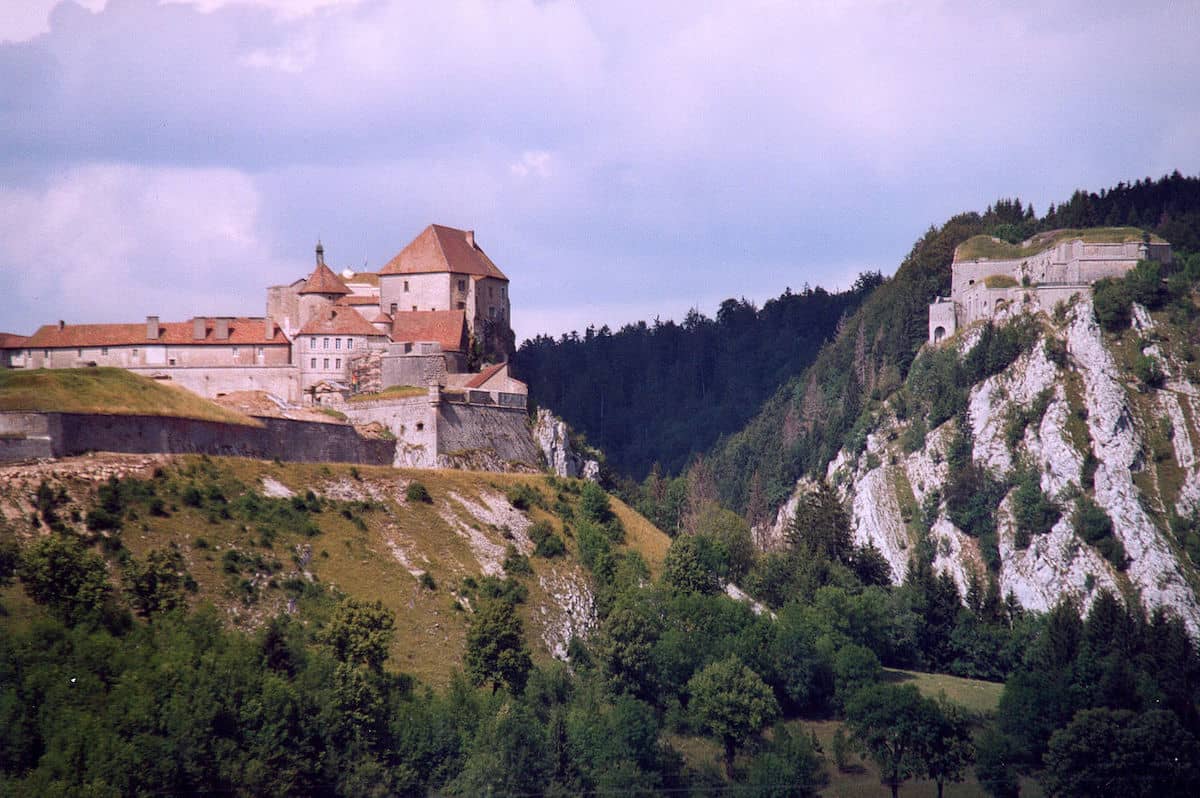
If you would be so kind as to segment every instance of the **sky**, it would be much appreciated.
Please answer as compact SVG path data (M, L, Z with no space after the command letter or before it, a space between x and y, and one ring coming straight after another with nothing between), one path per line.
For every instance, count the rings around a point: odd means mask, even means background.
M509 278L517 339L647 319L680 319L693 306L712 316L721 299L740 296L758 302L804 285L845 288L865 269L891 274L923 231L962 210L982 210L997 198L1018 196L1041 212L1079 188L1094 190L1172 172L1200 174L1200 16L1191 2L974 2L614 0L580 3L551 0L166 0L0 0L0 330L28 334L44 323L188 319L195 315L262 315L266 288L308 274L318 237L335 268L379 269L430 222L476 230L476 239Z

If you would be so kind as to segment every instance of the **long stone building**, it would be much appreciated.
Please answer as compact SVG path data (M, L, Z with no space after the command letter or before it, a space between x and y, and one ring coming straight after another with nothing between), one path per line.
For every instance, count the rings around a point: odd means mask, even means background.
M478 363L505 361L513 349L508 279L479 246L473 232L431 224L377 272L336 272L326 264L323 246L318 242L312 273L289 284L268 287L264 317L212 316L168 323L150 315L142 322L119 324L72 324L62 321L41 327L30 336L0 334L0 367L30 369L117 366L160 380L168 380L209 398L239 391L263 391L288 402L315 401L401 385L455 389L475 378ZM503 393L524 396L524 385L508 377Z

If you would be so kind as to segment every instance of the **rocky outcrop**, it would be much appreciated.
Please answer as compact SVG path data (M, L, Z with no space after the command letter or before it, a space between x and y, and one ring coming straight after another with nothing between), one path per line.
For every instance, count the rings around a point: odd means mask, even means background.
M551 472L559 477L580 478L596 481L599 476L599 462L593 459L588 459L574 450L569 437L569 430L565 422L546 409L538 409L533 428L533 438L544 456L547 468Z
M1016 467L1036 469L1042 491L1057 503L1063 514L1047 534L1035 535L1023 549L1016 544L1012 490L996 508L999 567L991 574L1003 592L1031 610L1047 610L1066 595L1086 609L1101 589L1110 589L1151 609L1161 606L1174 610L1194 632L1200 629L1197 569L1175 542L1165 519L1171 509L1185 516L1200 508L1200 439L1191 420L1200 417L1200 393L1188 378L1186 368L1155 342L1155 321L1142 308L1135 308L1133 325L1143 338L1142 354L1155 360L1166 377L1163 389L1151 390L1138 384L1097 325L1089 298L1080 297L1053 318L1040 313L1038 339L1010 367L970 388L966 410L973 434L972 459L1002 481L1012 476ZM988 575L978 541L951 523L944 506L929 508L929 497L949 480L944 454L957 425L953 419L929 432L921 449L907 454L899 444L911 419L900 419L884 405L861 453L842 450L828 466L826 477L838 489L851 513L855 543L875 545L889 562L894 580L902 580L915 535L927 534L935 554L934 568L951 574L964 594L971 574ZM1125 548L1129 566L1120 571L1076 533L1072 510L1077 496L1088 494L1112 521L1113 534ZM770 528L756 531L762 540L778 540L793 515L798 497L813 486L803 479ZM947 344L964 356L979 339L978 328L968 328ZM1016 436L1010 420L1036 406L1045 410ZM1049 358L1047 340L1066 348L1066 357ZM933 510L935 517L914 523L913 518ZM1012 315L1005 311L996 323L1011 321Z

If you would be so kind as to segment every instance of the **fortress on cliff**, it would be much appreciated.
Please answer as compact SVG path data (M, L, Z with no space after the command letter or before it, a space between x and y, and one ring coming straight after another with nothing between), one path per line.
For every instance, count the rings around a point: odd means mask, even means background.
M937 298L929 307L929 343L937 343L976 321L987 319L1006 307L1051 312L1056 304L1081 293L1090 292L1094 283L1104 278L1124 276L1142 260L1155 260L1169 265L1172 256L1170 244L1134 228L1100 228L1085 230L1061 230L1042 233L1020 244L1014 245L989 236L974 236L956 249L952 265L951 296Z
M252 391L282 406L308 404L334 407L354 424L380 423L396 437L395 464L423 467L454 465L471 456L491 458L489 465L539 462L526 420L527 386L510 375L507 360L514 348L508 280L475 239L474 232L431 224L377 272L334 271L325 261L324 247L318 242L312 272L290 283L267 288L264 317L212 316L172 322L150 315L142 322L115 324L48 324L28 336L0 334L0 367L26 369L112 366L176 385L210 399Z

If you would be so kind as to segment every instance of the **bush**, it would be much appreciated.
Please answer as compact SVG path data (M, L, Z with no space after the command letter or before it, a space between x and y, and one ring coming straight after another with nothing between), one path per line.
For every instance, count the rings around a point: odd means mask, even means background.
M509 544L506 548L506 555L503 563L503 567L506 573L511 576L527 576L532 575L533 571L528 558L520 553L513 544Z
M1165 381L1165 375L1155 358L1145 355L1139 355L1134 361L1134 372L1141 383L1150 388L1156 389L1161 388Z
M1016 489L1013 496L1013 511L1015 526L1015 546L1022 550L1028 546L1032 535L1048 533L1061 516L1061 511L1041 490L1038 472L1034 469L1026 469L1019 474L1016 481Z
M539 490L531 485L522 483L511 486L506 492L506 498L513 507L522 511L527 511L532 507L545 507L545 498Z
M1106 278L1096 282L1093 287L1093 305L1096 319L1104 329L1110 332L1117 332L1129 326L1131 317L1132 298L1124 281L1111 278Z
M423 588L432 591L436 590L436 583L433 577L427 570L421 573L419 578L419 582Z
M1114 537L1112 522L1107 513L1092 500L1082 496L1077 502L1076 511L1073 519L1077 534L1096 549L1117 569L1123 571L1128 565L1128 560L1122 543Z
M432 498L426 487L420 482L414 480L407 486L405 494L406 501L411 502L432 503Z
M534 554L545 558L551 558L565 554L566 548L562 539L554 533L550 524L543 520L535 523L530 527L529 536L535 545Z

